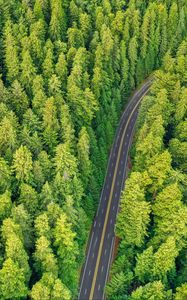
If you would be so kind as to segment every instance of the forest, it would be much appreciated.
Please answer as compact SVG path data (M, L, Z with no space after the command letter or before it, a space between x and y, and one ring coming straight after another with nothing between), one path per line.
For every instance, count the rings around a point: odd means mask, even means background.
M164 58L162 68L154 74L155 78L150 94L144 98L136 126L136 132L134 144L131 150L132 168L121 198L120 210L116 226L116 234L120 239L119 253L112 266L111 279L107 287L107 292L109 299L130 299L134 300L155 299L168 299L183 300L187 299L187 258L186 254L187 238L187 143L187 75L187 41L185 40L180 45L174 58L169 52Z
M187 225L186 191L187 149L187 4L185 0L21 0L0 0L0 299L65 300L76 299L78 292L80 270L85 258L85 249L92 221L96 211L104 179L109 152L120 117L134 89L154 72L155 79L150 94L143 101L137 123L134 143L131 150L132 166L121 201L121 206L116 228L116 234L120 239L118 253L111 270L110 280L106 289L107 299L120 300L153 300L166 299L183 300L187 299Z

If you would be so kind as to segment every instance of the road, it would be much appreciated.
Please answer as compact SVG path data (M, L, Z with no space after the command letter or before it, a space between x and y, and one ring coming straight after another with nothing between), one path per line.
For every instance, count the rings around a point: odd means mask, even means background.
M138 91L136 91L130 100L122 116L118 127L113 145L111 150L104 184L96 217L95 217L89 239L86 260L81 273L80 287L78 299L81 300L100 300L104 299L104 290L108 277L114 245L114 240L115 236L114 231L116 221L116 217L118 212L121 192L123 190L127 169L128 154L131 143L134 130L134 127L137 117L139 105L142 99L148 92L151 84L151 80L150 80L143 84Z

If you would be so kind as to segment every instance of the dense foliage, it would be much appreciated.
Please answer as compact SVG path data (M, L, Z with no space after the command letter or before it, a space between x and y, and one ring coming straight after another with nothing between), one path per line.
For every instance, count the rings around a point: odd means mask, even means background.
M121 238L119 252L112 269L112 278L106 289L110 299L127 299L131 300L158 299L187 299L187 258L186 254L187 248L187 164L187 96L187 40L180 45L175 58L168 52L164 59L163 68L155 74L155 81L151 89L150 95L145 97L142 104L137 124L135 143L132 153L133 161L133 168L126 183L126 187L121 200L121 207L116 226L116 233Z
M34 300L72 299L77 293L79 273L84 256L84 250L89 228L97 205L105 171L107 158L118 118L131 91L154 69L159 67L167 50L174 52L185 37L187 20L187 9L186 0L147 1L137 0L124 1L120 0L63 0L0 0L0 177L0 299L24 299L28 297ZM138 236L132 233L129 241L135 248L133 256L140 252L136 273L139 281L145 283L146 293L150 293L150 284L146 280L147 273L141 273L142 246L150 221L150 205L144 198L147 193L157 199L154 206L155 218L159 207L159 199L170 189L175 190L177 206L180 209L172 208L182 215L176 217L182 223L183 210L182 193L179 183L183 180L182 171L186 167L183 158L185 147L185 122L179 99L185 108L185 91L181 92L182 78L185 71L185 45L182 44L178 63L178 75L174 76L171 69L171 88L175 91L172 104L166 90L160 90L162 103L158 105L167 115L163 117L161 112L157 119L145 123L140 133L142 137L147 133L147 144L155 134L159 143L154 139L150 153L143 152L147 145L137 143L136 164L136 172L142 172L146 180L137 191L141 197L136 209L143 212L142 218L143 222ZM172 257L165 269L169 270L176 256L181 266L181 279L184 268L182 258L183 244L180 237L183 231L177 231L177 238L181 243L177 247L175 237L171 237L159 248L158 255L151 244L148 250L152 260L151 252L158 257L163 251L163 247L173 247ZM146 166L145 155L149 161L149 168L153 167L155 161L158 165L164 163L167 168L161 180L157 182L159 167L151 179ZM163 143L164 128L173 135L169 146L174 157L173 164L177 170L173 171L169 151L161 152L168 138ZM125 282L121 290L133 282L133 270L127 274L122 271L117 276ZM159 220L154 220L160 234L154 236L154 248L160 244L159 238L164 232ZM174 105L178 105L175 130L169 125ZM151 289L156 290L158 285L163 290L156 271L156 280ZM148 102L148 108L155 100L157 91L155 86L155 92ZM168 55L168 68L174 67L173 59ZM164 186L169 173L172 172L170 185ZM180 286L178 293L182 293L186 286ZM122 267L127 260L126 255L121 262ZM154 129L149 129L149 124L154 125ZM118 230L122 232L119 221ZM134 181L139 175L135 173ZM128 271L135 266L130 265ZM174 89L177 76L177 85Z

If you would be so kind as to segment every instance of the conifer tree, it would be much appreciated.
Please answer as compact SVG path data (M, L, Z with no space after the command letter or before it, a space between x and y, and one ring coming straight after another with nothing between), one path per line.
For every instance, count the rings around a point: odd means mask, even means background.
M89 136L87 132L85 127L83 127L80 132L79 137L78 146L77 144L78 150L78 155L80 170L82 181L84 182L85 186L87 185L89 178L91 174L91 170L90 153L90 141Z
M58 40L62 40L65 38L66 22L66 17L64 9L64 4L60 3L62 2L58 0L50 0L51 11L50 26L50 36L53 41Z
M22 182L29 182L32 178L32 168L33 170L32 156L30 152L26 146L22 146L22 144L19 149L14 153L13 168L13 169L15 172L17 180L21 181Z
M10 82L18 78L20 66L18 55L18 49L16 43L16 41L13 35L12 29L12 25L10 21L7 21L6 25L5 26L5 33L4 31L5 39L5 58L7 70L7 80Z

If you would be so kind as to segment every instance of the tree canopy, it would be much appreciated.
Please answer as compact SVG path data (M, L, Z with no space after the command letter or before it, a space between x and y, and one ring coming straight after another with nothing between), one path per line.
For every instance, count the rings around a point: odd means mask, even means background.
M187 99L186 95L187 45L186 40L187 18L187 4L185 0L153 0L149 1L137 0L83 0L34 0L30 1L14 0L0 0L0 219L0 299L67 300L77 298L80 270L85 257L85 250L91 223L97 208L106 170L107 160L119 119L132 91L148 76L157 69L155 82L149 96L143 101L139 116L133 149L133 168L126 185L126 190L121 199L121 208L115 232L121 239L119 255L114 268L120 272L113 272L107 292L111 299L115 297L138 299L148 299L153 292L155 299L169 299L171 292L177 300L181 297L185 298L186 262L184 258L186 239L186 208L185 191L187 162L186 117ZM145 258L145 270L141 259ZM166 260L165 251L170 255Z

